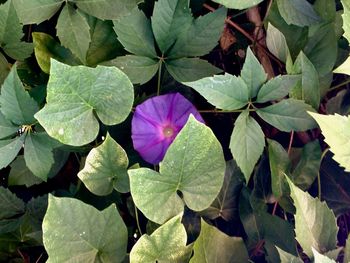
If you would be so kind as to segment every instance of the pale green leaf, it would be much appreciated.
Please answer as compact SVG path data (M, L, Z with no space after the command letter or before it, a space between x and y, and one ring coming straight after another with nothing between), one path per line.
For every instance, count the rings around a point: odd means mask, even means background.
M17 216L23 214L25 211L25 206L24 202L8 189L1 186L0 189L0 218L1 220L5 219L9 219L17 215Z
M221 145L214 135L210 128L199 122L191 115L187 123L177 136L167 151L163 160L160 164L160 174L153 170L145 168L129 170L130 180L130 188L133 199L136 205L143 213L149 219L157 223L163 223L173 216L183 211L185 203L191 209L195 211L200 211L208 208L220 191L224 179L225 171L225 162Z
M338 162L341 166L345 168L345 171L350 172L350 116L342 116L337 114L333 115L323 115L309 112L310 115L316 120L322 131L322 133L325 138L325 142L330 146L330 150L334 153L333 159Z
M25 0L12 0L16 9L19 18L22 24L38 24L52 17L60 8L64 0L29 0L31 1Z
M306 111L314 111L310 105L306 104L302 101L291 99L285 99L280 102L264 108L257 110L257 113L262 119L278 129L282 131L289 132L293 130L296 131L303 131L317 127L315 121L308 115Z
M165 64L166 68L175 80L182 82L196 81L196 80L216 74L221 72L222 70L216 67L204 60L197 58L181 58L179 59L174 59L166 61Z
M286 63L287 59L287 57L291 55L290 54L286 39L282 32L280 31L270 23L269 22L268 27L266 33L266 43L268 48L270 52L283 62Z
M187 238L186 231L184 227L181 223L181 214L174 217L154 231L150 236L146 234L141 237L138 241L133 247L130 253L130 263L143 263L166 262L179 263L188 262L189 257L191 256L192 246L186 246Z
M97 66L96 68L90 68L82 66L70 67L51 59L51 72L47 92L47 104L35 116L51 137L55 138L63 143L75 146L80 146L88 143L95 139L98 133L99 127L98 121L95 115L106 125L115 125L125 120L131 110L134 96L132 84L124 73L114 67Z
M35 56L38 63L43 72L49 75L50 71L50 59L52 58L66 64L73 65L78 65L77 60L71 52L71 51L63 47L51 36L45 33L33 32L32 35L33 39Z
M54 162L54 159L52 151L53 147L53 142L52 138L48 136L45 132L37 133L33 133L29 132L26 137L24 151L24 158L27 166L34 175L38 177L44 181L46 181L52 166Z
M233 9L237 9L239 10L249 8L254 6L257 5L263 1L264 0L233 0L235 1L229 0L212 0L215 2L223 5L228 8Z
M280 75L270 80L262 86L257 95L257 97L256 102L261 103L280 99L286 96L289 92L296 84L300 79L300 75L284 75L282 76Z
M227 10L224 8L220 8L215 11L200 17L194 20L189 28L181 33L177 38L176 42L173 46L169 51L167 55L169 58L192 57L198 56L202 56L210 52L218 43L220 36L223 31Z
M336 73L345 74L350 75L350 57L348 57L343 63L332 72Z
M8 120L7 120L1 112L0 110L0 139L2 139L10 136L15 134L18 131L20 127L13 124Z
M310 257L312 257L312 247L323 253L333 249L336 247L337 235L338 229L335 216L332 210L328 208L325 202L321 202L318 198L314 198L308 193L303 191L296 186L287 178L291 192L291 196L294 202L296 208L295 221L295 226L296 238L306 254Z
M97 195L108 195L115 189L120 192L124 193L129 191L129 180L127 172L128 160L126 153L122 147L108 134L105 141L99 146L91 150L86 159L84 168L77 174L80 179L91 192Z
M346 241L346 245L344 251L344 261L342 262L346 263L350 262L350 235L348 235L348 237Z
M7 60L1 52L0 54L0 86L1 86L6 78L10 71L10 65Z
M91 41L90 28L84 16L76 10L68 3L63 9L58 19L56 27L57 31L57 35L62 45L72 51L72 52L81 62L85 64L87 52Z
M278 9L284 19L288 25L293 24L301 27L319 23L321 20L313 8L313 6L306 0L292 0L294 1L286 0L277 0Z
M150 21L147 18L144 13L136 8L127 16L121 18L121 19L113 21L114 23L114 29L117 34L119 40L127 51L139 56L143 56L153 58L157 58L157 54L155 50L154 43L154 39Z
M11 164L11 168L8 179L8 185L11 186L20 185L24 185L27 187L29 187L33 185L42 183L43 181L32 173L28 168L26 165L23 155L19 155Z
M335 263L337 262L324 255L320 254L317 250L312 247L312 250L314 258L314 263Z
M90 262L122 262L126 255L128 233L125 225L114 204L101 211L74 198L60 198L49 195L49 204L43 222L43 239L45 248L49 256L48 262L73 262L77 263Z
M244 81L240 78L227 73L224 75L216 75L213 77L209 77L205 78L192 82L185 82L184 84L193 88L205 98L206 98L208 102L215 106L217 108L225 110L231 110L240 109L248 103L249 97L249 93L248 88Z
M168 50L175 42L177 38L181 33L182 31L186 31L191 24L193 19L189 6L189 0L161 0L156 2L155 3L152 18L152 27L155 38L160 49L162 54L166 54Z
M0 100L1 111L5 117L7 119L16 124L32 124L36 122L34 115L38 110L39 108L35 100L31 98L28 92L26 92L18 75L16 66L13 66L10 73L7 77L5 81L2 86Z
M0 140L0 169L7 167L16 157L18 153L21 149L23 145L25 137L23 134L22 136L11 139L5 140Z
M128 76L132 83L137 84L143 84L149 81L157 72L159 68L159 61L148 57L132 55L128 55L124 56L120 56L108 62L104 63L105 65L114 66L118 67L121 70Z
M190 263L217 262L224 262L237 263L248 262L249 256L246 248L242 238L238 237L231 237L220 231L215 227L208 224L202 219L201 222L201 231L199 236L195 242L193 247L194 253L193 257L191 258Z
M250 47L248 47L245 61L241 72L241 76L247 85L249 90L249 98L253 98L257 95L260 88L265 82L267 79L267 75L264 70L264 69L251 50Z
M288 253L277 247L276 248L279 254L281 263L304 263L304 261L299 257L297 257L293 255Z
M264 149L265 145L265 137L263 132L259 124L250 116L248 111L243 111L239 116L235 122L235 125L232 133L230 142L230 146L229 146L233 156L244 175L247 183L248 183L252 172Z
M143 0L72 0L78 7L78 8L91 15L103 20L113 20L129 14L137 5L139 3Z
M347 0L341 0L341 2L343 6L344 12L342 16L343 20L344 37L350 42L350 7L350 2Z

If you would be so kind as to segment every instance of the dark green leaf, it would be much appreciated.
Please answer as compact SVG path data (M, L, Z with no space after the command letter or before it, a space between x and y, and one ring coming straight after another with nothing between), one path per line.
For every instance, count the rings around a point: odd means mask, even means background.
M19 129L20 127L13 124L8 120L4 117L4 116L0 111L0 139L2 139L10 136L15 134Z
M23 145L25 137L25 134L21 136L13 139L4 140L0 140L0 169L6 167L14 160L18 153L21 149Z
M4 54L0 53L0 86L1 86L6 78L10 71L10 65L7 60L3 55Z
M25 211L25 206L24 202L20 199L8 189L5 188L1 186L0 189L0 218L1 220L5 219L9 219L15 216L22 215Z
M73 258L81 262L122 262L126 255L127 239L127 229L114 204L101 211L76 199L68 198L58 198L50 195L48 208L43 221L43 237L45 248L49 256L49 262L68 262Z
M216 67L204 60L197 58L181 58L179 59L175 59L166 61L165 64L167 70L172 76L176 80L180 82L186 82L195 81L202 78L214 75L221 72L222 70Z
M11 168L8 179L8 184L9 186L20 185L24 185L27 187L29 187L33 185L42 183L43 181L32 173L27 167L23 156L21 156L23 155L19 156L14 160L10 166L11 166Z

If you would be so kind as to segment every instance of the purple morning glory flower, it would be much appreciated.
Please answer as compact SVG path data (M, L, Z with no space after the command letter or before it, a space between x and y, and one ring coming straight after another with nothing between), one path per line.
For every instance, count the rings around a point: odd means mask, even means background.
M197 120L204 123L204 121L193 105L184 97L178 93L172 93L151 98L137 106L132 121L132 138L134 147L142 157L146 161L153 164L158 164L163 158L168 148L187 121L190 114L193 114Z

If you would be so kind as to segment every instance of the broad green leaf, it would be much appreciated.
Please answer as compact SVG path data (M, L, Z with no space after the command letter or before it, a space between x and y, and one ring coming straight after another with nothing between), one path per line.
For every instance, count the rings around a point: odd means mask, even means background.
M91 42L90 28L84 16L74 9L70 4L66 4L61 13L58 19L56 27L57 31L57 35L62 45L67 48L84 64L86 63L86 57L90 42Z
M78 176L89 190L96 195L108 195L115 189L120 192L125 193L129 191L129 180L127 172L128 160L126 153L122 147L108 134L105 141L99 146L91 150L86 159L84 168L78 174Z
M53 142L52 138L48 136L45 132L38 133L34 133L28 132L25 141L24 154L24 158L27 166L34 175L45 181L47 180L49 173L54 162L54 159L52 151L53 149Z
M43 222L43 239L45 248L49 256L48 262L122 262L126 255L127 241L127 229L114 204L101 211L76 199L68 198L60 198L49 195L49 204Z
M14 160L18 153L21 149L23 145L25 137L23 134L22 136L11 139L4 140L0 140L0 169L6 167Z
M7 55L17 60L23 60L28 57L29 57L33 50L33 45L30 43L22 42L21 40L24 35L22 30L22 26L17 16L16 10L13 5L13 0L9 0L0 6L0 46L4 51Z
M43 72L49 75L50 71L50 59L52 58L66 64L73 65L78 65L77 60L71 52L71 51L67 49L62 46L51 36L47 34L38 32L34 32L32 35L33 39L35 56L38 63Z
M345 74L350 75L350 57L348 58L347 59L347 60L333 71L334 73Z
M292 0L294 1L286 0L277 0L277 3L279 11L284 19L287 23L288 24L292 24L303 27L304 26L310 26L310 25L318 23L322 21L313 8L313 6L305 0Z
M313 111L312 107L302 101L291 99L285 99L280 102L264 108L257 110L257 113L262 119L278 129L282 131L289 132L293 130L296 131L304 131L310 129L315 128L316 124L314 120L308 115L306 111Z
M296 84L300 79L300 75L284 75L282 76L280 75L270 80L262 86L257 95L257 97L256 102L261 103L280 99L286 96L289 92Z
M276 247L278 251L280 258L281 263L303 263L304 261L299 257L297 257L284 251L277 247Z
M12 0L16 9L19 19L23 24L38 24L52 17L60 8L64 0L29 0L31 1L25 0Z
M166 54L168 50L175 42L177 38L181 33L182 31L186 31L191 24L193 19L189 5L189 0L161 0L156 2L155 3L152 18L151 20L153 32L158 45L162 53L162 54Z
M143 0L71 0L76 4L78 8L91 15L103 20L113 20L129 14L137 5L139 3Z
M6 79L2 86L0 100L0 109L3 114L5 118L16 124L32 124L36 122L36 121L33 115L37 112L39 108L35 100L30 97L29 93L26 92L22 83L18 76L15 64L12 68L10 73Z
M268 144L269 160L271 172L271 181L272 191L274 195L278 200L284 196L288 196L290 191L285 176L289 175L291 164L289 159L288 154L282 146L277 142L273 140L268 139Z
M263 152L265 145L265 137L263 132L260 126L253 118L249 116L249 111L243 111L239 116L235 122L234 128L231 136L230 145L230 149L234 158L244 175L247 183L248 183L252 172L258 160Z
M24 202L20 199L8 189L5 188L1 186L0 189L0 218L1 220L5 219L9 219L15 216L22 215L25 211L25 206Z
M213 77L209 77L205 78L192 82L185 82L184 84L193 88L205 98L206 98L208 102L215 106L217 108L225 110L231 110L240 109L248 103L249 99L249 93L248 88L244 81L240 78L227 73L224 75L216 75Z
M169 58L192 57L198 56L202 56L210 52L218 43L221 34L224 28L224 24L227 12L226 8L220 8L215 11L200 17L194 20L189 28L181 33L177 38L176 42L169 51L167 55Z
M205 77L211 76L219 73L223 71L204 60L197 58L179 58L181 59L176 59L165 61L165 65L167 70L171 74L174 79L180 82L186 82L195 81Z
M234 0L236 1L228 0L214 0L214 2L224 5L227 8L233 9L237 9L239 10L249 8L254 6L257 5L263 1L264 0Z
M114 23L114 29L117 34L119 40L127 51L139 56L143 56L153 58L157 58L157 54L155 50L153 34L150 22L142 11L136 8L127 16L121 18L121 19L113 21Z
M7 60L1 52L0 54L0 86L1 86L6 78L10 71L10 65Z
M336 19L337 14L336 9L336 3L335 1L321 0L316 0L313 5L314 9L323 20L327 22L334 22Z
M312 247L312 250L314 258L314 263L335 263L337 262L324 255L320 254L317 250Z
M10 136L15 134L18 131L20 127L13 124L8 120L7 120L1 112L0 110L0 139L2 139Z
M257 95L260 88L265 82L267 79L267 75L264 70L264 69L251 50L250 47L248 47L245 61L241 72L241 76L247 85L249 90L249 98L253 98Z
M269 22L268 27L266 33L266 43L268 48L270 52L283 62L286 63L287 59L287 57L291 55L290 54L286 39L282 32L280 31L270 23Z
M333 249L336 247L337 235L338 229L335 216L332 210L328 208L325 202L321 202L318 198L314 198L306 192L304 192L296 186L287 178L291 192L291 196L294 202L296 208L295 221L295 226L296 238L306 254L310 257L312 257L312 247L323 253Z
M346 263L350 262L350 235L349 235L346 241L346 245L344 251L344 258L343 262Z
M307 103L311 105L314 109L318 109L320 101L320 87L319 76L317 71L311 61L307 58L303 52L300 52L295 62L294 61L293 69L292 73L297 74L301 74L301 79L293 89L291 92L291 96L296 99L304 100Z
M80 146L88 143L94 140L98 134L99 126L98 121L95 115L106 125L115 125L125 120L131 110L133 99L133 87L126 75L115 67L98 66L95 68L90 68L82 66L71 67L51 59L51 72L47 92L47 104L35 116L51 137L55 138L63 143L75 146Z
M303 190L307 190L312 184L319 173L322 153L318 140L316 140L306 144L303 148L300 159L296 166L291 175L293 183Z
M246 248L242 238L238 237L231 237L220 231L215 227L208 224L202 219L201 222L201 231L199 236L195 242L193 247L194 253L193 257L191 258L190 263L215 262L226 262L237 263L248 262L249 256Z
M168 262L177 263L188 262L189 257L191 256L192 246L186 246L187 238L186 231L184 227L181 223L181 215L179 215L174 217L154 231L150 236L146 234L141 237L133 247L130 253L130 263L141 263Z
M128 76L132 83L137 84L143 84L149 81L157 72L159 68L159 61L148 57L132 55L127 55L125 56L120 56L104 64L106 65L119 67L118 68L121 70Z
M325 142L330 146L330 150L334 153L334 160L338 162L341 166L345 168L345 171L350 172L350 152L349 148L350 142L350 116L342 116L337 114L333 115L323 115L315 113L308 113L316 120L321 129L322 133L325 138Z
M191 115L187 123L177 136L167 151L163 160L160 164L160 174L154 171L146 168L136 169L129 170L131 194L136 205L143 213L149 219L157 223L163 223L168 219L184 210L185 203L190 210L200 211L209 207L218 194L223 183L225 172L225 162L221 146L211 130L206 126L198 121ZM157 209L153 209L156 205Z
M220 217L227 221L231 221L238 216L238 199L240 191L244 182L244 177L239 168L234 160L226 161L226 168L224 182L219 194L211 205L205 210L199 213L200 214L213 220Z
M17 156L17 158L12 162L11 167L11 168L8 179L8 185L11 186L20 185L24 185L27 187L29 187L33 185L42 183L43 181L32 173L27 167L23 156L21 155L22 156Z

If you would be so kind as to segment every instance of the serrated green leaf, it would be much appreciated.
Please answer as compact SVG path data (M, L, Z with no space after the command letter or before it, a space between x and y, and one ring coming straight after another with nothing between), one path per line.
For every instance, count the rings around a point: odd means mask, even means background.
M316 124L314 120L310 118L306 111L313 111L312 107L302 101L291 99L285 99L278 103L257 110L257 113L262 119L278 129L282 131L289 132L293 130L296 131L304 131L310 129L315 128Z
M303 263L304 261L299 257L297 257L293 255L288 253L277 247L276 248L279 254L281 263Z
M0 140L0 169L1 169L8 166L16 157L18 153L21 149L23 145L25 137L25 135L22 135L22 136L11 139L5 140Z
M337 262L324 255L320 254L317 250L312 247L312 250L314 258L314 263L335 263Z
M248 47L245 61L241 72L241 76L247 85L249 90L249 96L250 98L254 98L257 94L260 88L265 82L267 79L267 75L264 70L264 69L251 50L250 47Z
M17 126L16 126L6 119L0 110L0 139L2 139L10 136L15 134L19 129L21 127Z
M240 10L252 7L262 2L264 0L234 0L236 1L228 0L214 0L212 1L223 5L228 8L232 9L236 9Z
M177 263L188 262L189 257L191 256L192 246L186 246L187 236L186 231L184 227L181 223L181 214L174 217L154 231L150 236L146 234L141 237L138 241L133 247L130 253L130 263L137 263L141 262L145 263L164 262L168 262Z
M127 51L139 56L143 56L153 58L157 58L157 54L155 50L153 34L150 22L142 11L135 8L129 15L122 18L118 20L113 21L114 25L114 29L117 34L119 40Z
M137 5L137 4L142 2L142 0L72 0L78 7L78 8L91 15L103 20L111 20L118 19L123 16L128 15Z
M33 46L31 43L21 42L21 40L24 35L22 31L22 26L19 21L15 8L14 8L12 0L10 0L0 6L0 46L4 51L8 55L13 58L17 60L23 60L28 57L29 57L33 50Z
M208 14L195 19L189 28L178 36L176 41L172 48L169 51L167 55L169 58L192 57L198 56L202 56L210 52L218 43L218 41L223 30L227 11L225 8L220 8L215 11Z
M51 36L47 34L38 32L33 32L32 35L33 39L35 56L38 63L43 72L50 74L50 59L52 58L66 64L73 65L78 65L77 59L73 55L70 50L67 49L62 46Z
M283 62L286 63L287 59L287 57L291 55L290 54L286 39L282 32L277 28L275 27L270 23L269 23L267 28L266 35L266 43L268 48L270 52Z
M27 167L24 158L22 154L21 156L17 156L17 158L12 162L11 167L11 168L8 179L8 186L24 185L27 187L29 187L33 185L42 183L43 181L32 173Z
M278 9L285 21L289 24L293 24L301 27L319 23L321 20L313 8L313 6L305 0L292 0L294 1L286 0L277 0Z
M51 137L55 138L63 143L75 146L81 146L90 142L96 138L99 129L99 125L95 115L106 125L115 125L125 120L131 110L133 99L133 86L125 74L118 69L114 67L97 66L96 68L90 68L82 66L71 67L51 59L51 72L47 92L47 104L35 116Z
M350 141L350 116L342 116L337 114L333 115L324 115L308 112L317 122L320 127L325 138L325 142L330 146L330 150L334 153L334 160L338 162L341 166L345 168L345 171L350 172L350 147L349 149Z
M148 57L132 55L127 55L125 56L121 56L114 59L106 63L104 63L105 65L114 66L118 67L121 70L128 76L132 83L137 84L143 84L149 81L157 72L159 68L159 61Z
M295 221L295 226L296 238L306 254L310 257L312 257L312 247L323 253L333 249L336 247L337 235L338 229L335 216L332 210L328 208L325 202L321 202L318 198L314 198L306 192L304 192L296 186L286 177L291 191L291 196L294 202L296 208Z
M90 28L84 16L82 15L69 4L66 4L59 16L56 27L57 31L57 35L62 45L72 51L72 52L84 65L86 62L86 57L90 42L91 42Z
M10 71L10 65L7 60L1 52L0 54L0 86L1 86L6 78Z
M193 88L205 98L206 98L208 102L215 106L217 108L225 110L231 110L240 109L248 103L249 99L249 93L248 88L244 81L240 78L227 73L224 75L216 75L213 77L209 77L198 80L194 82L185 82L184 84Z
M0 100L0 109L3 114L5 118L16 124L20 125L27 124L32 124L36 122L34 115L38 110L39 108L35 100L30 97L29 93L26 92L22 83L18 76L15 64L12 68L10 73L6 79L2 86Z
M91 150L86 159L84 168L78 174L78 176L89 190L96 195L108 195L115 189L120 192L125 193L129 191L129 180L127 172L128 162L128 158L123 148L108 134L105 141L99 146Z
M186 82L195 81L202 78L214 75L221 72L222 70L216 67L204 60L197 58L182 58L178 59L173 59L165 62L166 69L167 69L174 79L180 82Z
M161 0L156 2L155 3L152 18L151 20L153 32L158 45L162 53L162 54L166 54L168 50L175 42L177 38L181 33L181 32L186 31L191 24L193 19L189 5L189 0Z
M45 248L49 256L48 262L70 262L73 258L77 262L122 262L126 255L127 239L127 229L114 204L101 211L76 199L68 198L59 198L49 195L49 204L43 222L43 239Z
M60 8L64 0L30 0L32 1L24 0L12 0L16 9L18 16L22 24L38 24L52 17Z
M202 219L201 222L201 231L199 236L195 242L193 247L194 253L193 257L191 258L190 263L215 262L226 262L237 263L248 262L248 253L242 238L238 237L231 237L220 231L216 228L208 224Z
M187 123L177 136L169 148L163 160L160 164L160 174L148 168L135 169L129 170L131 194L136 205L143 213L149 219L157 223L163 223L168 219L184 210L185 203L191 210L200 211L206 209L212 203L219 192L224 179L225 169L225 162L221 146L211 130L206 126L198 121L191 115ZM178 194L180 191L182 198ZM154 209L155 205L158 209Z
M45 132L39 133L33 133L29 132L26 137L25 141L24 154L24 158L27 166L34 175L45 181L47 180L49 173L54 162L54 159L52 151L53 147L53 141Z
M252 172L255 166L263 151L265 144L265 137L263 132L260 126L253 118L249 116L249 111L243 111L239 116L235 122L235 125L232 133L230 142L230 146L229 146L233 156L244 175L247 183L248 183Z
M274 195L278 200L284 196L289 196L289 189L288 184L285 178L285 176L289 174L291 164L289 159L288 154L282 146L277 142L273 140L268 139L268 144L269 160L271 172L271 181L272 191Z
M8 189L1 186L0 189L0 218L1 220L5 219L9 219L15 216L22 215L25 211L25 206L24 202L20 199Z
M282 76L280 75L270 80L261 87L257 95L257 97L256 102L261 103L280 99L286 96L289 92L296 84L300 79L300 75L284 75Z

